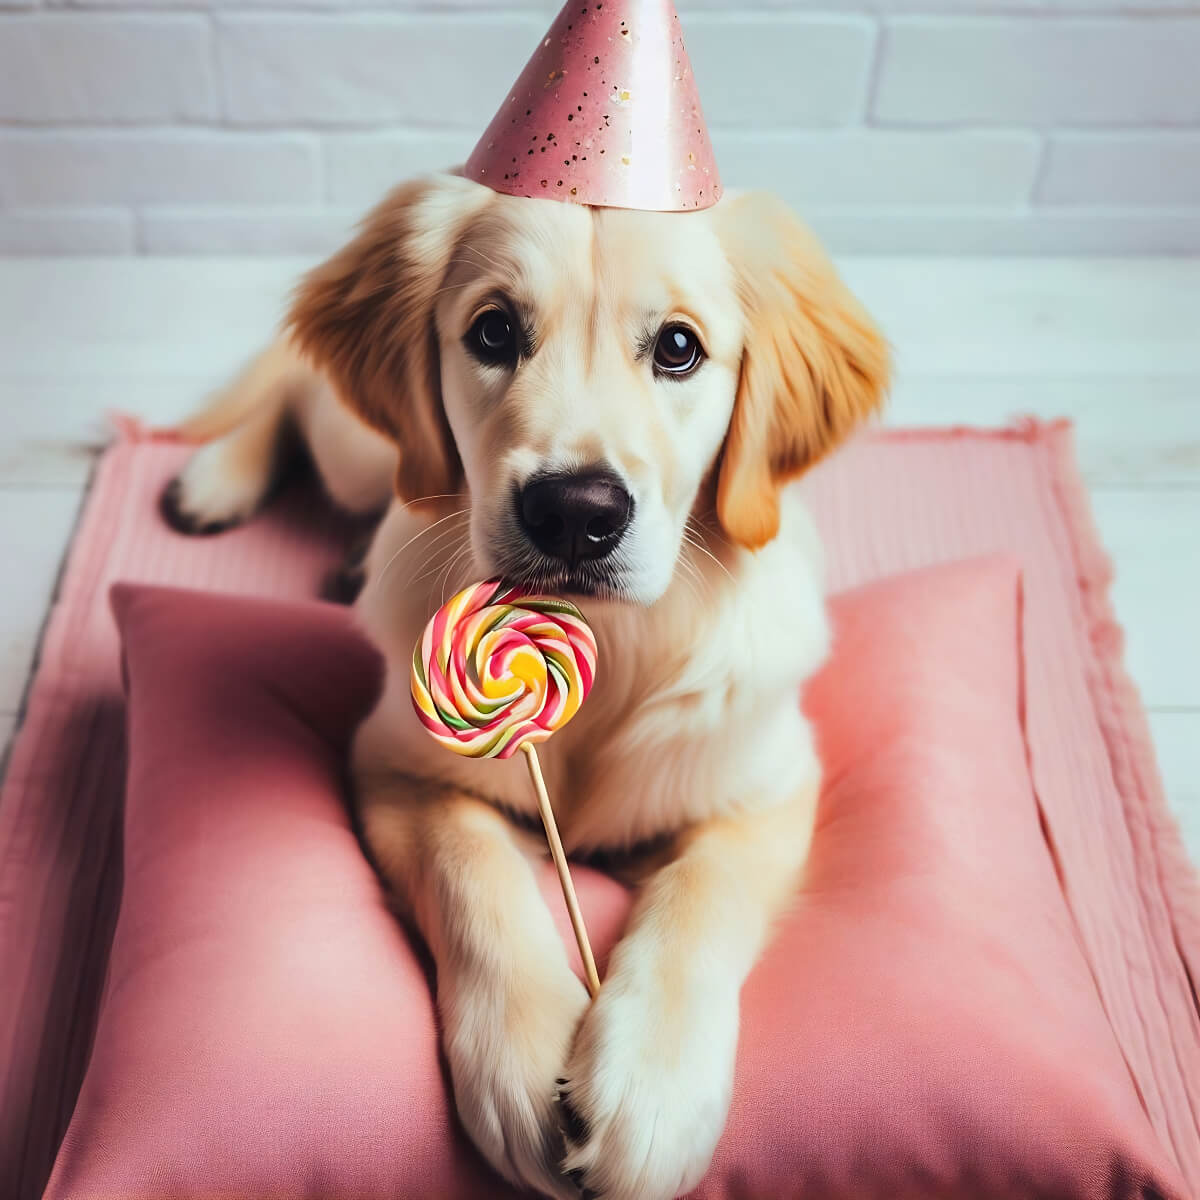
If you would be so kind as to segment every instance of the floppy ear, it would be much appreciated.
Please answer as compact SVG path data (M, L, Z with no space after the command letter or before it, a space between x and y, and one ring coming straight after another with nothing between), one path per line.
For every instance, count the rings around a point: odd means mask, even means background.
M730 198L716 210L718 232L736 276L745 315L746 329L736 401L719 467L716 512L730 538L753 550L772 540L779 528L779 488L837 446L859 423L880 409L889 381L889 347L811 235L782 202L766 193L748 193Z
M457 491L462 469L442 405L434 304L455 248L470 218L486 204L492 193L482 186L454 176L433 176L396 187L365 219L355 239L307 276L298 288L286 322L297 345L329 379L343 403L399 447L396 493L407 502Z

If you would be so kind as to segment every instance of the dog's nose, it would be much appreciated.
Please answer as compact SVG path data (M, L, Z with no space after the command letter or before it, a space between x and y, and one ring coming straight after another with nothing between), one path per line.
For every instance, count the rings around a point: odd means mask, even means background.
M634 500L619 479L609 471L597 470L583 473L543 475L532 480L519 492L518 507L521 523L530 540L545 554L571 563L604 557L616 548L631 520Z

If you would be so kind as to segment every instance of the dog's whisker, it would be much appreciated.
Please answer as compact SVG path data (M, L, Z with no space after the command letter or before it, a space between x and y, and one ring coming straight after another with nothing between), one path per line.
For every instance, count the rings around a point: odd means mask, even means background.
M459 565L464 562L471 552L471 547L468 540L456 553L450 560L447 566L445 578L442 585L442 602L445 603L445 591Z
M696 542L690 537L685 534L681 544L681 558L691 566L697 575L704 576L704 572L699 564L691 554L700 548Z
M732 544L728 540L720 531L715 522L703 521L690 514L686 517L685 526L702 539L713 538L728 547L732 548Z
M371 586L376 589L381 587L392 566L403 553L420 538L425 536L437 527L452 519L461 518L468 515L468 510L462 509L445 516L425 527L406 541L390 557L378 575L372 582Z
M688 547L684 547L683 552L680 557L680 565L683 570L684 578L691 580L702 588L709 586L708 581L691 558Z
M704 586L708 583L687 556L686 546L678 559L682 570L677 577L679 582L688 592L692 599L702 605L704 600Z
M468 531L463 531L453 540L436 552L430 551L415 570L410 582L415 584L441 571L446 564L447 558L457 554L468 544L470 535ZM443 537L455 531L450 531L439 536L439 540Z
M453 571L458 563L462 561L464 557L473 551L468 536L458 547L456 551L443 562L436 565L421 578L431 574L434 578L427 594L427 604L431 604L434 591L438 588L440 578L442 603L445 599L445 591Z
M688 544L705 555L715 564L720 568L731 582L736 583L734 577L724 563L697 539L688 535L685 526L684 539Z
M681 545L678 564L682 572L691 578L695 578L699 577L700 573L690 556L691 543L685 539Z
M431 494L414 498L405 502L405 507L409 508L429 501L445 499L466 499L467 492L457 491L452 493Z
M430 533L439 525L455 516L462 517L466 513L456 513L431 524L420 531L401 546L388 560L373 583L374 587L379 588L383 585L392 568L402 554L420 539Z
M688 595L691 600L698 605L702 604L703 599L697 591L694 583L685 576L679 579L679 585Z
M447 538L454 538L454 536L461 536L469 532L469 529L462 529L458 528L457 524L451 524L450 529L444 529L434 538L421 547L421 550L429 551L441 541ZM461 516L467 516L466 511L463 511ZM431 530L435 526L430 526Z
M689 515L684 522L684 529L688 530L696 539L707 543L710 538L720 542L720 544L733 550L733 543L712 523L700 520L696 517Z
M456 547L462 539L469 537L470 532L469 527L464 529L455 524L440 531L435 537L424 543L421 548L425 553L419 564L413 567L413 573L421 570L429 563L435 552L435 548L450 539ZM444 553L447 548L443 545L440 553Z
M419 574L413 576L409 582L414 586L425 580L438 575L446 569L453 555L458 554L462 549L462 545L456 544L448 548L448 553L440 555Z

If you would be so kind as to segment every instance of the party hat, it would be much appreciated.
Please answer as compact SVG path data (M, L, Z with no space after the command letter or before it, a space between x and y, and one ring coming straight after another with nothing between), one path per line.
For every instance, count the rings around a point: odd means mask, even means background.
M699 210L716 203L722 190L678 18L672 0L569 0L535 51L465 165L465 176L510 195L548 197L590 205L660 211Z

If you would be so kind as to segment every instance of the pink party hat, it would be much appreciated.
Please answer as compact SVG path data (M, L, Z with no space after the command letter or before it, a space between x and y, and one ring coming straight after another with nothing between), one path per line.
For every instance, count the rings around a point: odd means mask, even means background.
M548 197L589 205L659 211L700 210L718 201L721 185L676 11L671 0L569 0L531 57L512 90L467 161L465 175L499 192L526 197Z

